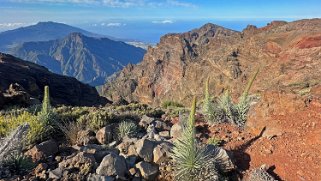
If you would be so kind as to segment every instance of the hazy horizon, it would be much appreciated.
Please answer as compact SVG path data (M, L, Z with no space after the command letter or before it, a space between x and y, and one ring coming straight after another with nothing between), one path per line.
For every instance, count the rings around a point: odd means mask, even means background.
M230 0L222 1L171 0L71 0L2 0L0 7L0 32L46 21L60 22L87 30L92 32L124 39L131 39L153 43L157 43L162 35L169 33L178 33L188 31L201 26L206 23L212 23L220 25L230 29L240 31L250 24L261 27L274 20L280 20L291 21L300 19L315 18L321 17L321 13L318 8L321 7L321 1L313 0L304 1L292 0L276 1L278 0L264 1L247 0L237 1Z

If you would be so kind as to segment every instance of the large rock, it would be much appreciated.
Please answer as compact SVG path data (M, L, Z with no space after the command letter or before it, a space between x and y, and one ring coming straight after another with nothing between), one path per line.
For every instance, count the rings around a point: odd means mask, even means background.
M115 128L111 125L107 125L109 126L106 126L102 128L96 133L96 137L99 143L103 144L107 144L110 143L115 140L116 137L115 132Z
M95 159L93 155L88 153L81 152L77 154L66 158L66 159L59 163L59 168L64 169L78 169L79 173L83 175L86 175L91 172L96 165L96 163Z
M30 62L24 61L7 54L0 53L0 91L4 92L12 83L17 83L23 87L28 94L33 97L42 101L43 89L47 84L50 88L50 92L51 102L54 104L77 105L82 106L88 106L104 104L108 103L107 99L100 97L96 89L80 82L73 78L55 74L48 71L48 69ZM24 101L27 95L22 95Z
M137 154L147 162L152 162L153 160L153 150L155 146L155 143L152 141L148 139L139 139L135 144Z
M128 168L127 167L125 158L121 156L119 156L115 154L108 154L108 155L104 157L104 158L97 169L96 168L96 173L100 175L107 176L117 176L120 178L125 178L125 176L128 172Z
M25 154L30 156L33 160L33 161L37 162L45 159L50 156L54 156L58 151L58 147L57 143L53 140L49 140L44 142L43 142L34 146L32 149L28 150Z
M157 165L142 161L143 162L140 162L136 164L136 168L139 169L140 172L142 177L146 180L149 181L154 181L156 178L159 172L159 169Z

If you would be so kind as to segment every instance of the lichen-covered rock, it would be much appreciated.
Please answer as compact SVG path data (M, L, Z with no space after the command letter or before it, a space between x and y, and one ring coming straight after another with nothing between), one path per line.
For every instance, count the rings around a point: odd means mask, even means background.
M71 169L75 168L78 169L80 174L85 175L86 175L91 172L96 165L96 162L94 157L93 154L86 153L82 152L81 152L77 154L66 158L66 159L59 163L59 168L64 169Z

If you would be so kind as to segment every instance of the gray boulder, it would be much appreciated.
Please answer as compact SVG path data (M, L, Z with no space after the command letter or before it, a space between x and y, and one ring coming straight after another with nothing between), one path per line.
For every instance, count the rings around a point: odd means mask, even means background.
M117 176L120 178L125 178L125 174L126 176L128 174L128 170L125 158L112 153L104 157L104 158L97 169L96 168L96 173L103 176Z
M153 152L155 145L156 144L152 141L148 139L139 139L135 144L136 149L136 153L147 162L152 162L153 160Z
M146 180L149 181L154 181L156 178L159 172L159 169L157 165L155 164L153 164L142 161L143 162L140 162L136 164L136 168L139 169L140 172L142 177Z

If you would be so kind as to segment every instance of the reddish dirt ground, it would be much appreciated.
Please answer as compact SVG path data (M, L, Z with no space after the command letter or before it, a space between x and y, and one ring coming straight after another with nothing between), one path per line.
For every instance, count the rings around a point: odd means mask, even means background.
M306 109L282 116L272 116L269 123L271 127L278 127L281 131L276 135L264 136L264 130L262 130L261 134L253 134L253 131L249 131L249 129L241 130L229 124L222 124L211 126L210 127L202 122L198 122L197 125L198 131L202 133L198 135L205 140L208 135L221 139L224 143L223 144L224 148L230 151L233 156L233 160L237 166L239 171L243 177L246 177L250 170L257 168L264 164L270 167L269 172L279 180L294 181L316 181L321 180L321 107L321 103L311 103Z

